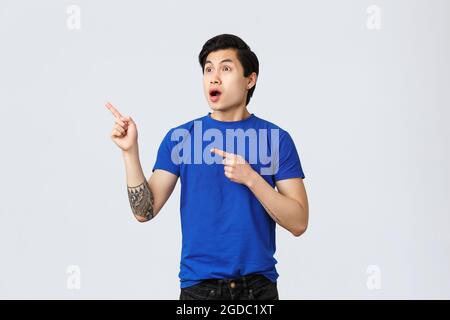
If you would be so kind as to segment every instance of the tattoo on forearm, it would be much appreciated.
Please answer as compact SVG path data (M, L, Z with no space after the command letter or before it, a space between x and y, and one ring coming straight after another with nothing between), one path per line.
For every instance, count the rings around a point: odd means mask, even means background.
M131 208L134 215L139 216L148 220L152 219L154 216L153 212L154 204L154 200L153 195L148 184L147 180L144 179L144 182L139 185L135 187L131 187L127 186L128 191L128 195Z

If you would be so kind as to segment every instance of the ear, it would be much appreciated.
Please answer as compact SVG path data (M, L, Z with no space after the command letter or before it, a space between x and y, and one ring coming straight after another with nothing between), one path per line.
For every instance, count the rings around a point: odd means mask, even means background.
M257 78L257 74L254 72L250 74L247 78L248 79L247 90L249 90L256 85Z

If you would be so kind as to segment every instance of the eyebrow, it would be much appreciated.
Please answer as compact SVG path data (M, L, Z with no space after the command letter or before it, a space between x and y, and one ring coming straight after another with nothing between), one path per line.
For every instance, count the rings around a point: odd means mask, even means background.
M220 64L224 62L229 62L234 63L232 59L226 58L228 59L225 59L221 61L220 61L219 65ZM206 60L205 62L205 66L208 62L209 63L213 64L212 63L210 60Z

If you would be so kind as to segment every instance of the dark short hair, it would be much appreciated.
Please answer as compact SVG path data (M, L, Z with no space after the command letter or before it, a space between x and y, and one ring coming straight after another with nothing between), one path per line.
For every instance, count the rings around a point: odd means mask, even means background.
M202 49L199 54L199 62L202 68L202 72L204 72L204 67L207 56L212 52L224 49L235 49L237 54L238 59L243 67L244 71L244 77L248 77L251 73L255 72L258 76L259 70L259 63L258 59L256 55L244 41L240 38L234 35L228 34L221 34L210 39L203 45ZM256 83L248 92L247 96L246 105L248 104L252 96L256 86Z

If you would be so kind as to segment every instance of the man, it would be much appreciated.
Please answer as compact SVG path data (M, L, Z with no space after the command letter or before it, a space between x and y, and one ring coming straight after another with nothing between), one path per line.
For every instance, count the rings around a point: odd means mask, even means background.
M304 175L294 142L286 131L248 111L247 106L254 92L259 70L258 59L245 42L237 36L225 34L207 40L198 56L203 72L203 84L205 96L213 112L169 130L161 143L151 177L146 181L139 159L136 124L131 117L123 115L108 102L107 107L116 118L111 138L123 151L130 205L135 218L141 222L149 221L157 215L171 194L179 177L181 181L181 199L180 204L182 231L182 252L180 264L180 299L253 299L258 300L279 299L277 287L278 274L275 267L275 225L279 224L297 237L304 233L308 224L308 201L303 181Z

